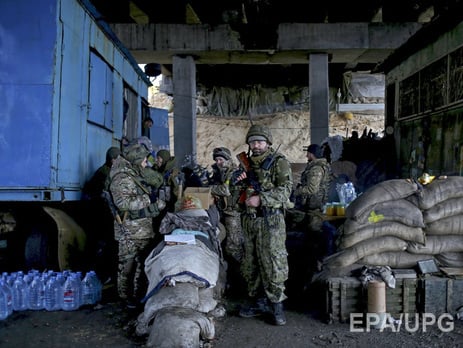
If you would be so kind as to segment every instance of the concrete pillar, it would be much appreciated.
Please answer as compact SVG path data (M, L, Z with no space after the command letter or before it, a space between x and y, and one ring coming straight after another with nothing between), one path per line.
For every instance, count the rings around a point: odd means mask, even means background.
M310 142L320 144L329 134L329 89L328 66L328 54L323 53L309 54L309 82L310 114Z
M186 155L193 155L195 160L197 155L196 144L197 127L196 118L196 67L193 57L189 56L183 57L173 56L173 112L174 152L176 159L177 165L182 165Z

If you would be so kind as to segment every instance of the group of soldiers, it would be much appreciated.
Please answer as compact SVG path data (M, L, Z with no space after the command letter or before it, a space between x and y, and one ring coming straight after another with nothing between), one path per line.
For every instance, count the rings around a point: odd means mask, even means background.
M207 174L207 181L198 174L200 184L210 186L214 202L213 207L218 210L220 221L225 229L224 250L227 257L239 267L239 272L246 285L249 302L241 307L240 316L247 317L269 314L273 325L284 325L286 321L282 302L287 298L285 291L285 283L288 278L288 253L286 247L286 214L297 210L305 216L310 216L310 212L320 212L327 199L330 169L318 145L310 145L307 151L308 165L302 176L300 184L294 189L291 165L285 156L272 147L273 141L269 128L261 125L251 125L246 135L247 153L237 154L239 163L235 163L230 150L224 147L216 147L211 154L213 159L212 172ZM135 306L144 295L147 286L144 277L144 260L156 242L156 225L167 211L172 212L176 211L185 181L185 173L195 173L197 168L176 168L175 159L167 150L159 150L153 158L152 151L143 141L137 141L125 146L121 153L116 147L108 150L104 171L106 178L101 191L109 193L114 219L114 236L118 243L118 254L119 258L117 284L119 297L126 301L128 307Z

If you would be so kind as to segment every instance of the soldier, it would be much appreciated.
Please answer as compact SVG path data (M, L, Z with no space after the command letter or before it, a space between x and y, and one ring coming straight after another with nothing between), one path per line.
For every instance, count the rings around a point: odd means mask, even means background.
M283 302L287 297L285 293L285 282L288 277L288 265L286 245L286 229L284 215L284 209L292 206L289 200L293 184L292 173L289 161L281 154L272 149L272 136L267 126L253 125L249 128L246 137L246 142L249 146L250 158L248 155L249 165L238 178L246 187L241 201L243 206L242 221L244 237L244 256L241 270L247 285L248 294L254 302L249 306L243 306L240 310L240 317L252 317L268 312L273 315L273 324L278 325L286 325Z
M327 248L330 241L333 237L333 229L336 230L335 227L328 222L323 220L323 207L328 201L332 179L331 167L326 158L323 157L322 148L316 144L311 144L307 149L307 165L301 175L300 182L295 189L293 198L295 203L295 210L288 211L288 219L292 218L299 228L303 229L307 233L312 250L309 254L311 258L309 267L313 270L319 270L319 264L321 260L328 252Z
M237 206L239 193L235 185L231 184L233 174L238 168L233 161L230 150L224 147L218 147L213 150L212 156L215 162L212 166L212 174L209 180L211 188L211 193L214 198L216 207L218 208L220 215L220 221L226 228L225 251L230 256L237 262L241 262L243 251L243 238L240 217L240 213Z
M307 165L301 175L301 181L297 186L294 193L295 207L298 209L305 211L316 211L321 212L325 203L327 202L332 178L330 166L326 158L323 157L321 147L316 144L312 144L307 147Z
M92 254L91 264L94 263L93 267L100 278L105 282L115 278L116 273L115 262L108 262L109 259L114 260L117 254L117 246L114 240L114 233L113 216L109 208L107 200L109 195L109 176L110 170L114 162L121 153L119 147L109 147L106 152L106 161L95 172L91 178L84 186L82 199L87 200L87 211L86 216L90 217L87 221L91 221L91 226L87 227L92 230L89 235Z
M169 212L174 212L179 193L179 187L180 183L179 176L179 171L176 166L176 160L175 156L171 156L170 152L166 149L162 149L157 152L156 157L156 162L153 168L155 171L161 174L163 178L163 182L160 188L160 195L166 200L167 208L166 210Z
M138 301L145 295L147 282L144 272L144 260L153 246L154 234L151 220L158 215L165 202L158 202L157 197L151 194L151 189L145 180L143 173L147 163L148 150L142 145L136 144L127 147L124 151L123 156L119 156L114 163L110 173L110 183L109 187L116 210L115 229L115 237L119 245L118 255L119 259L118 280L117 284L119 297L127 302L127 308L135 308Z

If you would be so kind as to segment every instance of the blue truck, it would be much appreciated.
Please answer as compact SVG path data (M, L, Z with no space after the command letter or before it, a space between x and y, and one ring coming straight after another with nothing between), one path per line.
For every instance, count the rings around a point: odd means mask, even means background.
M90 216L82 197L82 188L98 167L104 163L106 150L111 146L120 146L123 138L133 139L140 136L142 120L150 114L147 98L150 81L127 50L119 41L91 4L85 0L2 0L0 6L0 271L11 271L22 268L81 267L85 251L72 263L73 250L84 251L92 231L86 226L92 226L97 215Z

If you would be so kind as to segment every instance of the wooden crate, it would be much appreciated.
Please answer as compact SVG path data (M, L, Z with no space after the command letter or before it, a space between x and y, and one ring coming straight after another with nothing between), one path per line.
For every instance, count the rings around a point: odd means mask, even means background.
M434 313L436 316L444 313L449 313L453 315L456 313L457 309L463 306L463 279L454 279L446 277L430 276L429 275L419 280L419 309L420 313Z
M368 300L367 295L367 289L363 287L358 278L352 277L334 277L328 279L327 283L325 301L326 317L329 322L349 322L351 313L366 313ZM418 282L415 272L408 272L402 273L398 272L396 275L396 286L394 289L390 288L386 288L386 311L394 317L399 317L400 313L417 313L417 308Z

